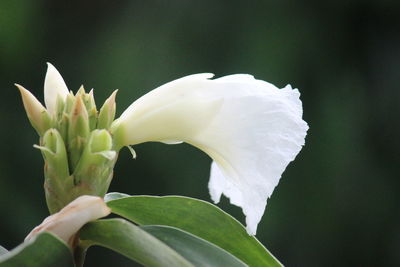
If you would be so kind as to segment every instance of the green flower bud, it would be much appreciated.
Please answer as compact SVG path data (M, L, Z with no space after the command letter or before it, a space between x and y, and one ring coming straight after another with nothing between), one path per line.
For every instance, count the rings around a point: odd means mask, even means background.
M72 178L70 176L68 162L68 157L64 142L58 130L54 129L49 129L44 135L40 146L35 145L36 148L40 149L43 155L45 163L44 171L45 175L45 179L44 188L45 188L46 200L50 213L55 213L67 204L65 200L66 192L69 192L74 186Z
M107 130L94 130L91 134L77 166L74 172L74 180L76 184L84 184L86 188L89 188L93 195L104 196L107 191L113 175L113 168L117 158L117 152L113 150L112 138Z
M29 120L33 126L40 136L43 136L46 131L51 127L51 118L48 112L38 100L27 90L23 87L17 84L15 84L20 91L24 106Z
M88 147L89 147L91 153L99 153L104 151L108 151L112 149L112 138L108 131L104 130L96 130L92 132L91 137L89 141Z
M40 146L34 146L41 150L43 155L46 162L46 170L53 170L58 173L62 177L69 176L68 158L63 139L57 129L52 128L48 130L42 138L42 142Z
M105 102L100 110L97 127L99 129L108 129L113 121L114 121L116 109L115 99L117 91L119 90L115 90L111 95Z
M72 109L75 102L75 96L72 92L72 90L67 96L66 98L64 110L64 113L69 114L70 114Z
M93 88L88 94L85 94L84 101L86 107L88 112L89 122L89 127L91 131L95 129L96 128L98 113L94 98L93 92Z
M76 96L81 95L79 96L84 96L86 93L84 88L83 85L81 85L76 94Z
M81 156L81 154L85 146L87 137L89 136L89 120L87 111L85 106L83 102L81 94L78 92L75 98L74 104L70 114L69 114L68 137L68 149L70 157L70 163L72 171L76 166Z

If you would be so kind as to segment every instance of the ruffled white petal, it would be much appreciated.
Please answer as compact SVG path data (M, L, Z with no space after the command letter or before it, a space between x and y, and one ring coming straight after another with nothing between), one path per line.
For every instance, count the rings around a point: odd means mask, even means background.
M57 99L60 98L64 100L68 94L68 89L62 77L55 67L52 64L48 63L48 67L45 79L44 86L44 98L46 107L49 113L54 115L56 112L56 107Z
M73 201L57 213L54 214L48 217L38 226L34 228L26 238L28 240L42 232L50 232L56 235L67 243L72 246L74 237L75 235L83 225L89 222L108 215L112 211L107 206L102 198L94 196L86 196L81 196Z
M297 89L288 86L280 90L270 83L254 79L251 75L240 74L227 76L210 81L211 74L198 74L179 79L157 88L134 102L120 117L113 126L125 140L124 144L134 144L149 141L158 141L170 143L181 141L194 145L207 153L213 160L209 188L213 201L218 202L222 193L230 198L231 203L241 207L246 216L247 231L251 234L255 234L257 226L264 212L267 200L272 193L286 167L300 151L304 141L308 127L302 119L302 106Z

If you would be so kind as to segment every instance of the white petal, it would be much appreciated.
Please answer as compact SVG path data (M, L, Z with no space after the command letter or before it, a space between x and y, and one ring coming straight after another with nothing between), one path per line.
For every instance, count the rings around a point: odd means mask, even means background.
M182 78L155 89L132 104L121 116L114 126L121 131L126 143L133 144L149 141L159 141L164 142L169 140L184 141L205 151L213 160L209 188L212 199L217 203L222 193L230 198L231 203L241 207L246 216L247 231L251 234L255 234L257 226L264 212L267 200L272 193L286 167L300 151L309 126L302 120L302 106L297 88L293 90L290 86L280 89L269 83L255 79L250 75L241 74L227 76L213 80L207 80L211 77L205 73Z
M103 198L97 197L84 195L86 196L81 196L73 201L57 213L54 214L46 218L39 226L35 227L32 231L25 239L28 240L40 233L45 231L50 232L56 235L67 243L72 246L74 236L84 224L110 214L110 210L104 202Z
M68 94L68 89L62 77L55 67L52 64L48 63L48 67L45 79L44 86L44 95L45 103L46 107L50 114L55 114L56 110L56 106L57 98L65 99Z

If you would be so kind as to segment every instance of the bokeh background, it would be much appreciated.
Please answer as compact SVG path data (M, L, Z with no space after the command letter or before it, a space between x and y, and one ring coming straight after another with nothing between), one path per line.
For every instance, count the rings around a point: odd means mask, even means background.
M99 104L116 88L120 89L118 99L118 115L134 100L150 90L168 81L193 73L212 72L219 76L236 73L248 73L281 87L289 83L300 90L304 108L304 117L310 126L305 146L294 162L288 167L270 200L256 236L286 266L400 266L400 119L400 2L380 0L314 1L210 1L104 1L1 0L0 9L0 244L9 249L19 244L30 230L48 215L43 192L42 160L39 152L32 147L38 138L26 118L19 94L13 83L17 81L43 100L43 84L47 60L57 67L71 90L77 90L82 83L89 89L93 87ZM207 188L210 160L205 154L185 144L172 146L155 143L147 143L134 147L139 157L134 161L127 150L122 150L110 190L134 194L168 195L178 194L210 201ZM136 266L122 256L103 248L93 248L88 253L87 266ZM221 207L243 222L242 211L223 199Z

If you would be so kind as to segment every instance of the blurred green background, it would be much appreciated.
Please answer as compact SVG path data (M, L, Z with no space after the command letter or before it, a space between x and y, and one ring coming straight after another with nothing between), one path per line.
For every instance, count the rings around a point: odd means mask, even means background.
M82 83L89 89L94 87L97 102L101 103L116 88L120 89L117 97L119 114L134 100L155 87L185 75L202 72L212 72L219 76L236 73L248 73L281 87L289 83L300 90L304 108L304 117L310 126L305 146L295 161L288 167L270 200L256 236L286 266L400 266L400 151L400 86L400 1L285 1L87 1L1 0L0 5L0 136L2 141L0 145L0 244L9 249L19 244L30 230L48 215L43 192L42 160L39 152L32 147L38 138L26 118L19 94L13 83L18 81L43 101L43 84L47 61L53 63L63 76L70 89L76 91ZM122 150L110 190L134 194L170 195L176 194L210 200L207 188L210 160L205 154L187 145L168 146L156 143L147 143L134 147L139 157L134 161L127 150ZM87 266L135 266L122 256L100 247L89 250ZM225 198L220 206L243 222L241 209L231 206Z

